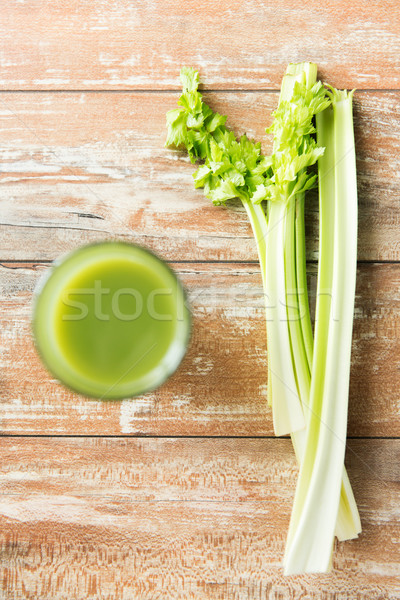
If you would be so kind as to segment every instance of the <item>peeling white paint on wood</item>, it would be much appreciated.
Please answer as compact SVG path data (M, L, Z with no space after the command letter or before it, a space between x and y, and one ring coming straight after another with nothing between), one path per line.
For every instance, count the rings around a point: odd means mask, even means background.
M214 207L201 191L193 189L192 175L194 168L185 154L165 148L165 111L175 106L178 94L86 94L82 103L82 93L33 94L7 94L7 114L0 118L1 206L0 223L14 225L13 229L2 230L0 250L5 258L26 259L26 247L33 251L31 258L55 258L63 235L63 248L71 249L89 237L126 235L152 247L168 258L175 260L257 260L256 249L246 214L237 202L228 207ZM397 94L380 92L375 94L356 93L356 138L358 161L360 218L359 229L359 258L365 260L397 260L400 255L400 243L397 207L400 172L397 140L400 135ZM205 96L216 111L230 114L230 125L241 135L251 122L256 138L264 140L265 152L268 148L264 127L277 101L276 93L212 94ZM317 257L316 198L308 201L309 258ZM103 219L78 219L77 214L97 214ZM85 228L81 238L71 230L81 228ZM34 236L34 242L25 243L27 236Z
M205 99L215 110L228 115L231 128L261 140L265 153L271 147L264 131L276 106L281 78L289 61L315 60L322 79L338 87L379 88L354 94L359 193L359 258L364 261L395 261L400 259L398 196L400 181L398 91L381 91L400 87L398 2L306 2L250 0L214 3L149 1L144 3L68 0L50 5L43 0L4 0L1 7L8 21L0 42L1 87L26 91L0 94L0 258L11 260L49 260L84 243L102 239L126 239L147 245L163 256L174 261L212 260L212 264L174 264L190 292L195 324L189 352L177 373L158 391L136 399L103 403L70 393L46 373L33 349L29 326L31 294L43 265L8 262L0 269L1 464L0 471L0 586L6 599L151 600L289 600L306 597L311 600L397 600L399 596L399 439L349 440L348 468L361 512L363 533L359 540L336 545L332 575L283 579L281 564L297 469L289 440L224 438L218 436L273 435L267 398L267 353L259 267L232 262L258 259L246 215L238 203L227 209L213 207L192 184L193 167L184 153L165 149L165 111L174 107L179 94L179 70L183 63L200 69ZM349 431L354 436L399 436L399 264L363 264L359 267L351 376ZM309 258L317 258L316 198L308 202ZM211 436L206 439L104 438L105 433L114 436ZM210 93L210 89L236 89L237 93ZM28 90L58 89L57 93L32 93ZM315 266L311 266L311 283L315 289ZM32 436L7 438L7 433ZM58 437L73 433L84 438Z
M90 400L70 392L51 378L43 368L33 348L30 331L31 293L45 266L24 263L11 268L6 264L0 271L1 369L4 377L0 415L3 432L16 433L25 432L46 434L57 433L128 435L272 435L271 412L266 402L267 370L267 345L259 268L257 264L184 263L172 265L190 293L194 317L193 333L187 356L175 375L159 390L133 400L106 402ZM398 415L399 410L397 357L400 352L400 310L398 294L400 271L398 265L364 264L359 267L353 344L349 423L349 435L392 436L400 434ZM310 265L311 290L315 289L316 265Z
M400 71L397 61L399 47L396 26L398 19L398 4L393 0L384 3L340 2L316 5L313 0L297 3L286 0L282 3L273 4L258 0L219 2L217 22L213 5L188 1L183 4L151 2L118 5L117 9L100 0L85 4L70 0L63 10L49 10L44 0L28 0L23 4L5 0L4 10L10 17L2 39L3 83L5 88L96 88L177 88L179 68L184 64L195 66L203 71L208 87L278 88L287 63L305 60L317 61L326 80L337 87L397 87L400 81ZM293 23L297 23L296 35L293 35ZM224 27L217 27L219 17ZM30 28L26 27L28 13Z
M119 424L121 433L126 434L131 434L137 431L137 421L145 419L154 412L155 402L154 398L132 398L120 401L120 409Z
M399 502L398 477L381 476L379 465L388 464L399 451L399 440L351 440L348 469L361 510L363 533L359 540L335 545L332 574L288 579L282 576L282 559L297 469L290 441L274 439L127 439L103 438L31 439L23 437L17 440L2 438L0 442L2 465L0 512L2 564L7 564L7 575L2 578L3 591L18 592L21 598L44 597L42 586L46 585L48 598L102 598L105 589L116 598L122 598L121 587L133 598L143 596L144 582L151 582L151 596L170 600L205 597L215 600L238 596L254 600L299 598L306 591L312 600L325 600L342 588L347 597L361 600L396 599L398 586L396 566L400 560L396 526L391 513ZM99 587L89 587L86 579L88 571ZM222 590L213 584L223 572ZM373 518L378 514L383 518L379 524ZM385 503L380 492L384 483Z

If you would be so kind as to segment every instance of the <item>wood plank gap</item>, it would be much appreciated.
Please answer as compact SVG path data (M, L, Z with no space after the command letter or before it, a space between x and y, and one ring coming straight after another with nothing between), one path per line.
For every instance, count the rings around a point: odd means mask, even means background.
M215 439L238 440L288 440L290 436L282 436L278 437L273 435L260 436L230 435L170 435L138 434L129 435L91 434L14 434L0 433L0 439L15 438L22 438L65 439L73 439L77 438L82 439L156 439L168 439L172 440L176 439L217 440ZM371 441L378 440L391 440L393 441L400 440L400 436L347 436L347 440Z
M24 94L31 93L46 94L50 93L61 94L92 93L97 94L109 93L124 94L136 94L140 95L147 94L175 94L183 92L181 88L171 89L114 89L110 88L98 89L43 89L33 89L0 89L0 93L11 94ZM202 94L215 93L231 94L248 93L271 93L276 94L280 93L280 89L264 88L253 88L249 89L243 88L208 88L204 89L200 85L200 90ZM377 89L371 88L355 88L357 93L396 93L400 92L400 88L381 88Z
M0 439L13 438L22 438L65 439L73 439L77 438L82 439L162 439L172 440L177 439L195 439L199 440L203 439L207 440L224 439L271 440L289 439L289 436L277 437L273 435L269 436L252 436L212 435L165 435L143 434L124 435L96 434L16 434L0 433ZM363 438L354 438L358 440Z
M145 89L115 89L111 88L95 89L87 89L83 88L71 89L33 89L0 89L0 93L5 93L9 94L18 93L59 93L89 93L100 94L105 93L128 94L136 94L140 95L147 94L176 94L182 92L182 88L166 89L155 89L151 88ZM200 90L202 94L213 93L234 93L279 93L281 89L263 88L255 88L249 89L241 88L237 89L233 88L208 88L204 89L200 84ZM391 91L390 90L382 90L375 91Z
M138 90L134 89L122 89L117 90L112 88L104 88L100 90L80 88L72 89L59 89L55 90L49 89L17 89L0 89L0 94L94 94L177 94L182 92L182 88L170 89L155 89L151 88ZM203 89L200 84L200 90L202 94L264 94L279 94L281 89L265 88L209 88ZM400 88L355 88L356 91L364 94L395 93L400 92Z
M214 260L210 259L200 260L183 259L179 260L166 260L170 264L191 264L195 265L206 264L221 264L226 265L230 264L249 265L257 265L259 264L258 260ZM26 259L28 258L20 259L0 259L0 264L3 266L15 264L29 263L33 265L38 264L42 265L52 264L53 260L49 259ZM383 265L400 265L400 260L372 260L362 259L357 261L358 265L370 264ZM317 265L319 260L311 259L306 261L308 265Z

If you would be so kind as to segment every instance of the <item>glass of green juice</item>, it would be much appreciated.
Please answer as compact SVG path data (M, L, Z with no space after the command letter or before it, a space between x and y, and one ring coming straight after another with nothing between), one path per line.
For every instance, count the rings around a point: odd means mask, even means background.
M178 278L165 262L145 248L125 242L103 242L84 246L54 262L35 290L32 326L35 345L46 367L61 382L73 390L88 396L104 399L118 399L136 396L158 387L177 369L186 351L190 335L191 319L185 292Z

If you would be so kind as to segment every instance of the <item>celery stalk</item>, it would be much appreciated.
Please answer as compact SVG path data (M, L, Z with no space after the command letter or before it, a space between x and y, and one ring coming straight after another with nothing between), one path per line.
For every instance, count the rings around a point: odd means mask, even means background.
M269 225L268 230L266 291L268 298L267 315L267 334L268 344L270 385L272 389L272 404L274 429L276 436L295 432L305 427L305 423L302 404L309 396L309 368L304 346L299 315L298 292L296 276L295 197L289 198L289 184L280 186L286 191L269 204ZM303 82L308 89L316 82L317 68L313 63L289 64L283 79L278 106L284 105L291 100L296 82ZM281 148L280 129L274 135L274 151L279 165ZM280 181L275 177L276 183ZM297 140L292 141L297 145Z
M203 161L193 175L196 188L203 187L206 195L215 204L223 204L232 198L239 197L246 210L256 242L265 292L268 339L268 402L272 407L276 434L290 433L298 462L302 465L301 470L306 470L304 457L309 437L305 427L309 419L310 374L313 364L312 334L307 294L304 223L304 191L314 184L315 176L307 174L307 167L315 163L323 150L317 146L312 136L315 130L312 123L313 116L328 106L324 89L320 83L316 83L316 65L308 62L289 66L283 81L279 104L271 129L274 133L274 150L271 157L262 156L260 145L243 136L238 140L225 125L226 117L213 112L202 100L202 95L198 90L199 76L193 69L183 68L181 72L183 92L178 102L179 108L169 112L167 116L168 135L166 144L186 148L192 162ZM359 531L358 515L347 474L344 470L336 532L340 540L352 537Z
M264 300L266 304L266 297L265 293L266 285L266 242L268 233L267 218L263 208L260 204L256 204L250 201L242 201L252 228L254 238L255 238L258 255L262 278L264 291ZM267 354L268 366L268 404L272 407L272 377L270 369L270 354L269 350Z
M268 233L266 216L261 204L254 204L249 201L242 201L251 225L256 244L260 266L263 283L265 286L266 262L266 242Z
M299 385L300 395L308 401L310 389L310 373L312 362L312 334L305 277L304 222L304 193L301 198L296 197L295 208L293 201L289 206L286 221L286 228L285 249L286 253L285 272L291 274L288 281L289 293L286 304L288 308L288 316L289 322L296 326L296 335L297 343L301 344L304 327L299 332L299 326L303 323L311 336L311 350L307 353L303 334L304 348L299 350L301 360L309 359L307 364L302 364L303 380ZM345 469L344 468L339 511L336 527L336 534L339 540L345 540L356 536L361 531L358 513L350 483ZM260 205L244 202L245 207L253 232L257 247L263 280L265 287L267 223L264 212ZM290 433L297 460L301 464L304 455L306 438L306 430L302 430ZM296 268L298 299L298 307L296 303L296 299L294 277L294 266ZM269 388L272 392L272 376L269 372L268 381ZM296 236L293 235L294 215ZM268 364L270 360L270 355L268 351ZM296 243L294 248L294 237L296 237ZM299 368L297 363L297 373Z
M268 352L270 357L270 369L273 398L272 406L274 429L276 435L282 435L305 428L305 421L300 397L297 386L290 339L286 303L285 260L285 236L287 207L285 202L275 202L271 204L268 223L266 278L266 287L267 305L266 309Z
M285 253L286 302L288 324L289 326L290 341L297 385L301 403L308 403L310 388L310 365L305 347L301 322L305 317L305 315L301 315L300 310L296 268L298 260L296 255L297 253L296 240L296 198L292 197L287 203L286 222ZM305 314L310 314L308 309Z
M305 193L296 195L296 216L295 220L296 254L296 270L299 316L302 332L303 341L310 372L311 372L313 353L313 336L309 309L309 305L307 288L306 265L305 233L304 218Z
M320 255L314 355L308 422L304 458L301 465L288 537L285 558L285 573L325 572L330 569L334 536L340 500L344 504L342 525L351 524L356 535L360 530L358 514L346 475L342 485L346 434L349 373L356 270L357 216L357 196L352 107L352 93L333 91L331 95L333 109L328 109L317 116L318 143L326 147L326 153L319 161L320 211ZM343 536L343 529L339 528L339 536Z

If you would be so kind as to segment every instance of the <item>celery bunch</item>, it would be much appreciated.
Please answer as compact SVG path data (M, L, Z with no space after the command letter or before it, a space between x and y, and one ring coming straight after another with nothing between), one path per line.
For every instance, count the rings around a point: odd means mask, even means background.
M272 406L275 435L290 434L300 469L285 558L285 572L290 573L324 571L329 570L335 533L340 540L356 537L361 530L357 508L344 465L344 442L346 434L348 385L352 316L354 300L356 230L340 219L341 211L356 220L356 197L354 161L354 139L352 149L351 96L333 90L329 94L317 79L317 67L310 62L289 66L283 80L279 104L268 132L273 134L273 153L263 157L260 145L243 136L238 140L226 126L226 117L212 111L198 90L199 76L195 70L186 67L181 70L183 92L178 102L179 108L167 113L167 145L186 148L192 162L201 162L193 176L195 188L201 187L214 204L224 204L231 199L239 198L246 210L256 242L265 292L268 351L268 400ZM319 179L321 212L320 251L316 332L313 340L307 292L304 223L305 192L316 184L316 176L307 170L319 160ZM350 263L343 265L343 249L351 255ZM346 124L338 124L338 113L345 115ZM332 317L333 310L339 311L339 326ZM314 117L318 123L318 145L315 137ZM322 300L328 289L329 302ZM350 98L350 109L342 110ZM351 159L341 160L342 152ZM325 470L333 468L333 477ZM343 163L339 173L337 161ZM342 209L349 198L347 210Z
M350 503L343 515L347 520L339 525L345 528L339 534L339 539L347 539L347 523L354 528L354 534L361 533L361 525L349 482L346 476L340 490L340 483L343 473L347 420L347 407L357 259L357 190L352 113L352 93L331 89L332 106L317 116L317 140L327 149L319 161L319 184L320 230L315 339L315 358L313 363L304 455L300 469L285 555L285 573L292 574L307 572L325 572L330 568L336 515L340 499L342 503L347 493Z

